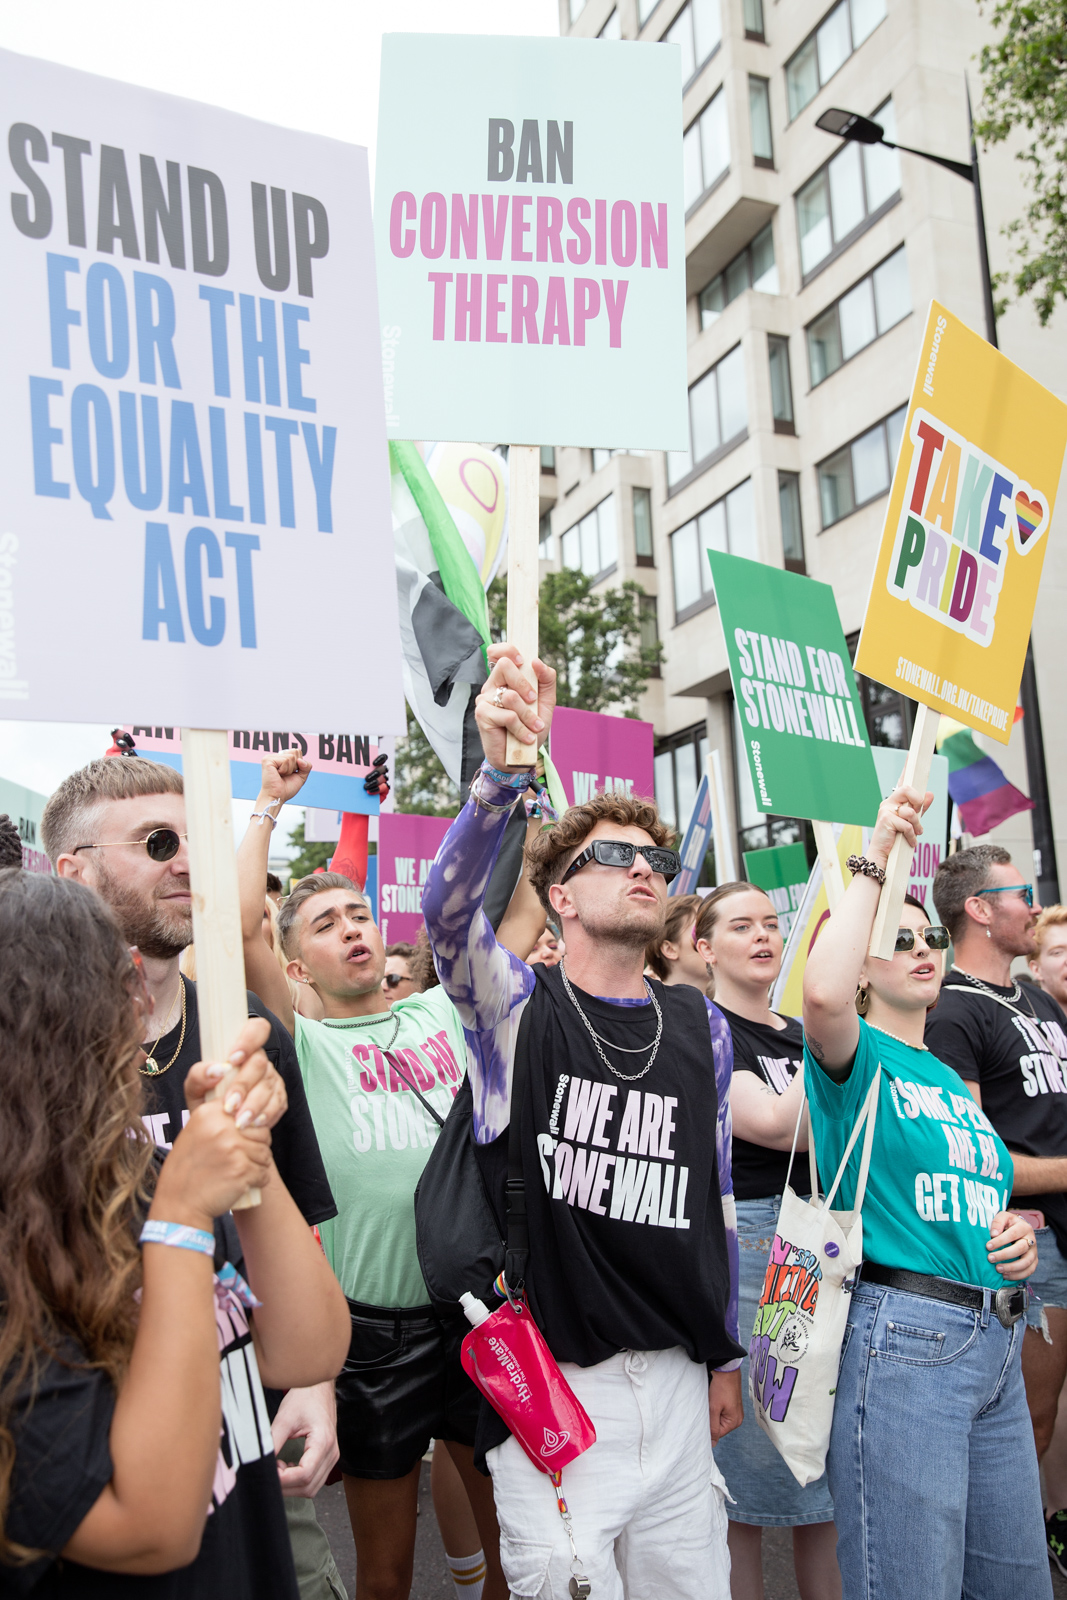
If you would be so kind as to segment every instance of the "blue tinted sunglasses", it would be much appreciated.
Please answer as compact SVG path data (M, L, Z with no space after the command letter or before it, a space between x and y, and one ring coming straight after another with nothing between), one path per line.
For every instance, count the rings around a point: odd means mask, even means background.
M1002 886L997 888L990 888L977 891L976 895L1016 892L1021 892L1027 906L1033 908L1033 884L1028 884Z

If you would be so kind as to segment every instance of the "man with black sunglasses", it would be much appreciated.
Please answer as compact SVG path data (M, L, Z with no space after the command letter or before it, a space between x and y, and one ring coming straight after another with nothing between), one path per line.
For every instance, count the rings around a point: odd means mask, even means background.
M192 939L192 911L182 776L169 766L121 753L97 760L65 779L47 803L41 826L43 842L58 875L77 879L100 895L116 914L127 942L139 949L153 1009L144 1043L146 1058L142 1066L145 1126L156 1144L168 1151L188 1117L184 1092L185 1075L201 1057L196 985L180 973L179 958ZM299 1436L306 1444L298 1465L279 1465L302 1600L331 1600L343 1590L327 1541L318 1526L311 1501L338 1458L332 1383L278 1395L269 1393L276 1449ZM336 1208L322 1161L292 1041L255 995L248 993L248 1014L268 1018L272 1030L263 1049L285 1082L289 1109L271 1133L276 1169L310 1226L336 1217Z
M1012 1205L1043 1213L1045 1226L1037 1228L1040 1264L1030 1283L1039 1298L1029 1303L1022 1367L1039 1458L1049 1446L1067 1366L1067 1018L1050 994L1012 979L1012 961L1036 951L1034 931L1040 907L1007 851L997 845L979 845L947 857L932 885L935 904L954 941L954 960L926 1026L926 1043L964 1078L1015 1160ZM1061 1543L1056 1565L1067 1571L1067 1516L1052 1532Z
M731 1033L719 1010L693 987L667 987L643 977L645 949L663 936L667 886L680 864L653 801L607 793L572 808L526 845L527 875L566 942L559 966L526 965L499 945L481 904L508 818L534 781L531 769L506 766L506 732L512 731L533 755L547 737L555 699L555 673L535 661L537 690L528 689L514 645L493 645L491 674L475 705L485 759L469 800L443 842L424 888L423 908L441 982L462 1020L473 1096L475 1152L503 1229L511 1122L518 1123L529 1239L524 1283L507 1286L525 1295L551 1349L597 1430L596 1448L567 1466L562 1477L577 1549L594 1596L626 1592L694 1600L729 1600L724 1489L710 1446L741 1422L735 1219L730 1172ZM513 1592L534 1596L573 1594L571 1549L549 1486L498 1417L484 1408L478 1442L491 1474L501 1531L501 1562ZM523 1091L512 1100L519 1062Z

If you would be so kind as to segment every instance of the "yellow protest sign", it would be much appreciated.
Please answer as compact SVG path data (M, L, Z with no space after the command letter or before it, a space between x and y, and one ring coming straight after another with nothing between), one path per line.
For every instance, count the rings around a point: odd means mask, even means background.
M931 305L855 665L856 670L1004 743L1008 743L1067 438L1067 406L935 301Z

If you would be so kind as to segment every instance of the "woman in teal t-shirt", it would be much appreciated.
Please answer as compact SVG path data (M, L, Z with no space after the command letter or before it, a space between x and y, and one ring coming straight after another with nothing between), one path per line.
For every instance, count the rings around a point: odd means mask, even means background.
M959 1076L922 1043L926 1013L937 1001L948 934L931 926L920 901L908 897L891 961L867 955L889 850L898 834L913 846L930 797L900 786L881 806L866 858L849 858L854 879L808 957L804 981L805 1076L821 1173L834 1174L873 1078L881 1066L877 1119L863 1217L865 1261L850 1297L827 1468L835 1512L844 1600L932 1600L1049 1600L1051 1593L1036 1456L1020 1368L1026 1291L1018 1285L1037 1265L1031 1225L1006 1209L1014 1181L1011 1157ZM857 1147L842 1182L836 1205L851 1206L859 1161Z

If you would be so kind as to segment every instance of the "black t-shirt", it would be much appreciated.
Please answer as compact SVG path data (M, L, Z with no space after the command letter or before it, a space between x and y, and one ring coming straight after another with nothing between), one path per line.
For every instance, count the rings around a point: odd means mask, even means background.
M953 970L946 976L937 1005L926 1021L925 1041L931 1050L963 1077L979 1084L984 1111L1010 1151L1038 1157L1067 1157L1067 1018L1053 998L1043 991L1026 985L1017 1001L1011 1000L1015 989L987 985L993 994L983 993ZM1017 1198L1021 1206L1043 1210L1062 1251L1067 1252L1067 1192L1042 1195L1028 1194Z
M663 1013L663 1037L649 1076L625 1083L606 1068L563 986L560 969L534 966L536 984L520 1027L518 1049L527 1051L528 1068L522 1104L511 1107L519 1122L530 1244L526 1282L531 1308L556 1359L591 1366L624 1349L656 1350L682 1346L693 1360L719 1367L744 1353L725 1330L730 1281L716 1142L718 1099L708 1013L703 995L690 986L652 984ZM631 1048L652 1043L657 1024L651 1004L621 1007L576 990L581 1006L599 1035ZM506 1167L508 1132L489 1146L477 1148L499 1201L502 1160ZM619 1057L627 1074L640 1070L643 1056Z
M321 1157L292 1038L256 995L247 993L248 1015L267 1018L272 1030L263 1049L285 1083L288 1097L288 1110L272 1131L272 1150L278 1172L306 1221L312 1226L338 1215ZM159 1076L143 1076L145 1125L155 1144L169 1150L187 1118L184 1091L185 1077L192 1066L201 1059L196 985L183 977L186 999L186 1029L181 1051L173 1065ZM162 1066L170 1060L178 1046L181 1025L180 1018L172 1030L153 1044L153 1058Z
M729 1025L733 1041L733 1072L746 1071L755 1074L777 1094L783 1093L803 1064L803 1031L801 1023L796 1018L781 1018L787 1025L781 1030L742 1017L719 1004L719 1008ZM770 1149L739 1137L735 1129L732 1142L732 1167L734 1194L737 1201L766 1198L783 1194L789 1167L789 1153ZM804 1195L810 1190L807 1157L801 1156L802 1166L795 1171L793 1188Z
M0 1567L0 1595L45 1600L264 1600L298 1600L298 1588L268 1418L245 1313L233 1295L216 1285L215 1298L222 1380L222 1429L210 1508L197 1558L184 1568L157 1576L123 1575L56 1558L94 1504L113 1474L108 1442L116 1394L105 1373L63 1364L84 1359L80 1348L71 1340L42 1373L31 1401L16 1409L12 1424L16 1452L6 1530L9 1539L49 1553L25 1568ZM166 1453L169 1441L160 1437L157 1447Z

